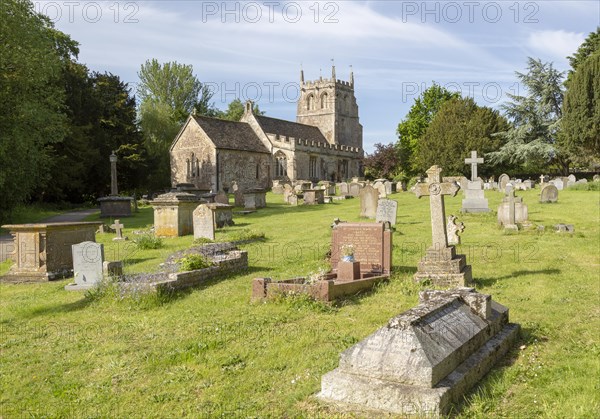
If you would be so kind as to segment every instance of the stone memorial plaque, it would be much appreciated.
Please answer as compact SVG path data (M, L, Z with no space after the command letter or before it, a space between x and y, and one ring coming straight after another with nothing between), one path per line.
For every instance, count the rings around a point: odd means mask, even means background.
M72 245L72 253L75 284L67 285L68 289L83 289L90 288L101 281L103 277L104 247L103 244L89 241L86 241L81 243Z
M203 238L214 240L215 236L214 216L214 212L209 208L207 204L201 204L194 210L193 215L194 239Z
M392 225L396 225L397 209L398 204L395 200L387 199L379 199L377 208L376 217L376 222L388 222Z

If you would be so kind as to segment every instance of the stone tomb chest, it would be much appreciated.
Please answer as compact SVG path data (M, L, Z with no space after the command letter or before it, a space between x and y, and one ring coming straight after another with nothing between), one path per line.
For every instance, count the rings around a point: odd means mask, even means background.
M361 410L366 409L428 417L446 414L453 403L460 401L465 393L485 375L513 344L517 337L519 325L508 323L508 309L492 300L491 296L477 293L473 288L460 288L447 291L421 291L419 298L419 305L391 319L388 324L341 354L339 368L322 376L322 387L319 398L339 404L345 404Z
M170 192L159 196L150 203L154 209L154 224L156 236L163 237L172 237L183 236L193 234L193 211L202 200L196 195L184 192Z
M11 257L15 263L7 274L2 277L3 281L17 282L42 281L52 280L72 276L73 272L73 261L71 245L87 241L95 242L95 233L102 222L60 222L58 223L46 223L11 225L2 226L9 230L14 239Z
M316 299L329 301L341 296L355 294L361 291L369 289L377 283L388 279L391 271L392 233L387 223L346 223L342 222L335 225L332 232L331 257L331 271L320 278L312 281L303 277L280 281L274 281L270 278L255 278L253 282L252 299L257 300L283 294L295 293L306 293ZM343 261L342 257L349 248L353 254L353 260Z
M248 210L255 210L259 208L263 208L266 207L266 190L262 189L250 189L243 192L243 196L244 208Z
M115 217L127 217L131 216L131 209L132 203L134 199L132 197L113 196L105 197L97 199L100 204L100 218Z

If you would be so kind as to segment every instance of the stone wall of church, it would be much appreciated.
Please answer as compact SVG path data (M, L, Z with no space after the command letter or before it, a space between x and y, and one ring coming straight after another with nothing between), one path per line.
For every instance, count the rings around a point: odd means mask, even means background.
M174 146L170 153L171 171L171 178L173 186L179 183L192 183L199 189L212 189L216 173L214 164L215 164L216 151L212 143L195 123L190 122L185 128L179 139Z
M269 154L232 150L218 150L219 184L219 188L225 187L227 188L231 187L232 182L236 181L237 185L243 190L255 188L271 188L271 160L272 156Z

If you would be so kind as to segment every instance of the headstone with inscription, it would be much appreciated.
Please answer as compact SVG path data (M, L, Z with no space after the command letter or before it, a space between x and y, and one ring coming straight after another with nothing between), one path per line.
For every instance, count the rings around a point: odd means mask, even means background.
M379 194L378 190L374 188L370 185L366 185L365 187L361 189L359 194L361 211L360 214L361 217L374 218L376 217L377 206L379 198Z
M430 202L432 241L432 246L426 250L426 255L419 261L417 272L414 276L415 281L430 280L434 286L446 287L455 286L464 286L472 282L471 266L466 264L466 255L456 255L455 246L448 246L444 200L444 195L455 196L461 187L457 184L452 182L441 182L441 167L433 166L427 170L428 177L425 182L417 183L413 188L415 195L419 198L423 196L430 196Z
M510 177L506 174L501 174L499 178L498 179L498 187L499 191L504 192L505 192L506 185L509 183L510 179Z
M352 246L354 252L353 257L355 261L360 262L360 271L372 273L389 275L391 271L391 253L392 255L391 231L387 228L384 223L339 223L334 226L332 231L331 258L331 266L334 272L336 272L345 246Z
M208 204L201 204L194 210L193 215L194 239L207 238L205 239L215 240L215 230L214 215L212 210L208 206Z
M396 224L397 210L398 203L394 200L388 199L379 199L378 202L376 214L376 222L389 222L392 226Z
M91 288L103 279L104 245L95 242L88 241L72 245L73 269L75 283L65 286L65 290L85 290Z
M558 201L558 190L556 186L552 184L545 184L542 188L540 195L540 202L543 203L553 203Z

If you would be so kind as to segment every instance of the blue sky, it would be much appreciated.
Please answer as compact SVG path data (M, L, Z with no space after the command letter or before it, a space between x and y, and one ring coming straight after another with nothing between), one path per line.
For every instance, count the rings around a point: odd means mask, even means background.
M34 1L35 9L47 14L61 31L69 34L81 44L80 60L93 70L113 72L135 87L140 64L153 57L163 62L174 61L192 65L199 80L210 84L215 91L214 103L222 109L238 95L243 99L254 99L269 116L295 120L299 73L302 65L307 80L330 76L333 58L338 78L347 80L352 65L355 75L355 85L366 152L372 151L374 142L395 142L397 124L404 118L415 98L434 81L474 98L479 104L497 108L507 97L507 93L524 93L513 72L523 71L528 56L552 62L560 71L569 69L567 58L600 23L600 1L316 1L112 1Z

